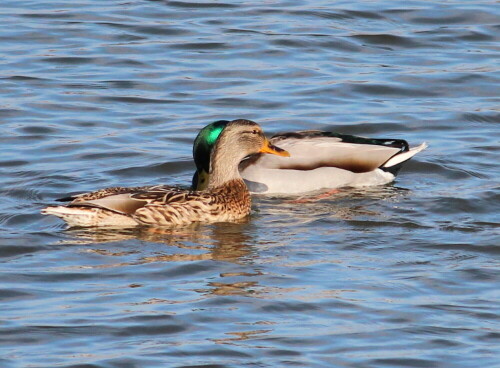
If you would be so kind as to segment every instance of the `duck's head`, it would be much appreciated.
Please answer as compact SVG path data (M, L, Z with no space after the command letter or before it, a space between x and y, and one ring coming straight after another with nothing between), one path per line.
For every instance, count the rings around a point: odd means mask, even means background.
M271 144L264 134L261 127L256 123L249 120L241 119L231 121L223 120L217 121L208 125L201 130L194 141L193 148L193 156L197 170L193 176L192 185L192 189L197 190L203 190L207 188L210 176L215 166L231 165L235 161L237 171L237 164L247 156L258 153L266 153L275 154L281 156L289 156L288 152Z

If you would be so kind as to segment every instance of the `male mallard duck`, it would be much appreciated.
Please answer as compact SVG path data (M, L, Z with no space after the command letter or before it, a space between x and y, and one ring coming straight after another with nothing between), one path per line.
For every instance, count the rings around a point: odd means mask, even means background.
M238 165L243 158L254 153L269 153L282 156L289 156L288 152L272 145L265 137L259 125L251 121L241 119L227 122L224 131L219 134L209 158L209 179L203 191L188 191L162 185L130 188L114 187L61 199L61 201L72 201L66 206L53 206L43 209L41 213L54 215L63 219L71 226L89 226L186 225L195 222L214 222L235 221L250 214L251 202L248 190L238 171Z
M239 170L250 191L254 193L293 194L329 188L370 186L384 184L393 181L403 163L427 147L426 142L411 149L405 140L395 139L376 139L319 131L300 131L274 135L270 140L272 144L278 145L289 152L292 157L286 158L255 154L240 163ZM193 154L197 170L193 178L192 187L200 190L205 188L210 179L210 151L229 122L221 120L208 125L201 130L194 142Z

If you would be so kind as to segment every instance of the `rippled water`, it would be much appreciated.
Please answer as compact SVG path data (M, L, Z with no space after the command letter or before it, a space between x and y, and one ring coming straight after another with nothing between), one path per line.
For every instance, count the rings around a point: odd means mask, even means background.
M0 10L0 122L0 185L3 203L0 209L0 263L2 309L0 365L6 367L492 367L499 363L498 266L499 244L499 47L500 10L496 1L267 1L263 2L227 1L3 1ZM191 142L199 129L213 120L240 118L256 120L269 132L305 129L322 129L368 136L404 138L414 145L426 140L430 147L407 164L394 184L365 190L345 190L324 199L255 197L253 216L245 223L208 225L167 231L156 229L112 231L65 230L59 219L40 215L38 210L62 195L118 185L131 186L161 183L188 185L192 175Z

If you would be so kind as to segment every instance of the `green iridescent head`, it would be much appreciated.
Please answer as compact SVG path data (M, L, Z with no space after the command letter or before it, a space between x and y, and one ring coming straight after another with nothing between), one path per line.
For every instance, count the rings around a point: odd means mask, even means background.
M193 146L193 156L197 170L194 175L192 181L192 190L200 190L205 188L208 182L208 174L210 170L210 158L211 152L218 138L229 122L226 120L220 120L206 126L200 131L195 139Z

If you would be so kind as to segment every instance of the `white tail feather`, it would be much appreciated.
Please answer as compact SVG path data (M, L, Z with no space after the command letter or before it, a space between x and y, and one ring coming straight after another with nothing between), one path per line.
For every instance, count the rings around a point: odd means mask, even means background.
M55 206L51 206L43 209L41 213L45 215L53 215L59 217L68 223L69 227L78 226L88 227L91 226L135 226L139 224L130 217L97 208L87 207L75 207Z
M428 147L428 144L425 142L420 145L416 147L412 148L408 151L400 153L394 156L387 161L383 166L384 167L391 167L406 161L413 157L413 156L419 152L420 152Z

